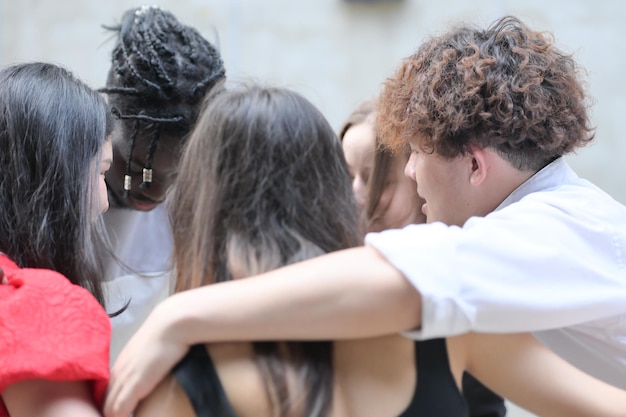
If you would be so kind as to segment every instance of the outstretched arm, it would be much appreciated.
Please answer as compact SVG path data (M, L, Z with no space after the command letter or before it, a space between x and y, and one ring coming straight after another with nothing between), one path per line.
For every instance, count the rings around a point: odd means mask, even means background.
M34 416L43 417L64 417L68 416L87 417L97 417L101 415L96 407L90 393L87 382L81 381L66 382L42 380L28 380L10 385L2 394L2 398L8 410L11 417L30 417Z
M528 333L504 335L470 334L461 337L467 342L467 365L468 371L497 393L539 416L546 417L626 417L626 391L619 389L594 378L579 370L562 359L540 343Z
M248 340L339 339L368 337L394 333L418 327L420 323L420 296L411 284L374 249L366 246L330 254L279 269L253 278L217 284L174 295L159 305L123 350L114 365L105 410L106 417L127 417L139 401L146 396L184 354L190 345L201 342Z

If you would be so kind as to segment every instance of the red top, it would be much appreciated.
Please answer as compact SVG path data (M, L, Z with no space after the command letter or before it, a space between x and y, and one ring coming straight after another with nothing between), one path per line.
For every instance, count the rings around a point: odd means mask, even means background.
M22 269L4 255L0 255L0 265L9 284L0 284L0 394L10 385L24 380L39 379L62 381L88 381L95 402L98 407L102 406L109 377L109 347L111 331L110 320L103 308L87 290L71 283L66 277L54 271L42 269ZM0 417L9 417L9 415L0 397Z

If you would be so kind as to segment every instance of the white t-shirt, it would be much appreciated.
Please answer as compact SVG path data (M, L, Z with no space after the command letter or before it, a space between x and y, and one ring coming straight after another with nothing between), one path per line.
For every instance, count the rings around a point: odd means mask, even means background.
M106 308L109 313L117 311L129 302L127 309L119 315L112 318L111 365L124 346L144 321L155 306L171 293L173 277L172 270L173 238L165 204L161 204L147 213L125 208L110 208L104 215L104 221L116 254L130 269L125 268L113 259L107 260L104 287L105 288Z
M422 295L422 327L408 336L418 339L450 336L472 331L498 333L529 331L558 354L579 368L626 390L626 208L590 182L579 178L561 157L519 187L492 213L484 217L470 218L462 228L438 223L409 226L403 229L367 234L366 243L379 251L410 280Z

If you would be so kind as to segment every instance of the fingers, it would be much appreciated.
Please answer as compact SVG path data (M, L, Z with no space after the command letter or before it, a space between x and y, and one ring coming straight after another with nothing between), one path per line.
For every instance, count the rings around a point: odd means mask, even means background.
M108 389L104 409L104 413L105 417L128 417L136 407L136 402L132 402L132 396L128 396L128 385L119 382L125 380L129 383L132 382L126 378L120 376L120 372L115 369L114 367Z
M128 417L137 407L140 401L148 396L182 356L186 351L186 347L182 346L173 350L177 353L172 354L172 349L166 345L150 348L148 354L138 348L143 344L139 343L136 350L128 346L121 353L113 367L104 408L104 417Z
M160 315L158 306L150 315L119 354L112 369L110 381L104 408L104 417L129 417L137 407L140 401L147 397L166 375L185 354L189 348L182 342L175 339L167 325L170 314Z
M140 372L136 370L131 366L127 366L126 363L133 363L132 359L130 362L126 359L129 355L123 355L127 352L122 352L115 364L112 371L104 407L104 413L105 417L126 417L130 416L137 406L139 402L149 394L150 390L141 390L142 386L140 376ZM141 361L135 361L135 365L139 365Z

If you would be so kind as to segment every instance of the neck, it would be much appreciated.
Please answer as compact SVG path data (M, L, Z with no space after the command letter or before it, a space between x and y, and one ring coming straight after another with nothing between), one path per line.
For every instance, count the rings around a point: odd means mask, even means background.
M491 202L488 212L493 211L501 203L516 189L537 173L534 171L521 171L514 167L507 161L502 158L498 158L493 161L494 172L489 177L485 187L488 200Z

